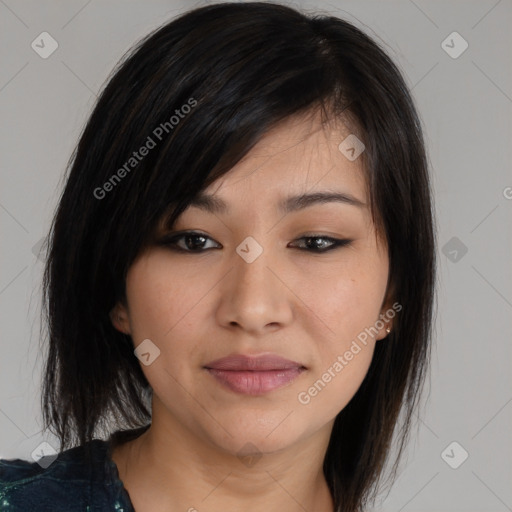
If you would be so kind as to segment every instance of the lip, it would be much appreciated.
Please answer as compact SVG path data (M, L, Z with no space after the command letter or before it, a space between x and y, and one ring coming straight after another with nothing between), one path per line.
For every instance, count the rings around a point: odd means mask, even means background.
M257 371L280 370L286 370L296 368L305 368L302 364L298 362L286 359L275 354L265 354L254 356L239 354L234 354L212 361L204 366L208 369L240 371Z
M248 395L261 395L282 387L288 384L298 377L306 369L301 363L283 358L274 354L268 354L257 356L250 356L239 354L234 354L208 363L204 367L220 384L235 392Z

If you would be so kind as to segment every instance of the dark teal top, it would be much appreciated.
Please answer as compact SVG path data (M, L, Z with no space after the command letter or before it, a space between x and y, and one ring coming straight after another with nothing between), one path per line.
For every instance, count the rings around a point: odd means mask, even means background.
M118 469L111 457L112 446L136 438L146 430L149 425L137 429L115 432L108 441L95 439L86 444L91 448L91 460L87 463L84 457L84 446L79 446L60 452L55 460L46 467L44 461L32 462L20 459L0 459L0 512L7 512L101 512L105 511L128 512L135 512L128 493L119 477Z

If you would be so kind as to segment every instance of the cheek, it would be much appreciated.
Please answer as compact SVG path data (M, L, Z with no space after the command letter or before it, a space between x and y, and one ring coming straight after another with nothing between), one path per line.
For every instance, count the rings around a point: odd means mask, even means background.
M304 292L305 301L309 308L311 314L317 319L317 323L322 329L321 337L327 354L339 349L341 344L361 333L364 329L374 324L378 317L385 289L387 275L382 275L378 269L370 270L372 266L354 262L326 273L318 272L309 280L307 288Z
M358 262L354 261L337 272L328 275L316 274L316 278L309 283L307 293L315 316L322 321L315 324L322 326L322 332L311 338L315 340L317 356L310 378L301 389L303 399L298 401L324 417L334 417L344 408L357 391L366 375L372 360L375 345L374 332L370 329L379 318L381 302L384 296L387 277L385 269L369 264L362 259Z
M177 273L164 256L156 254L144 261L133 266L127 278L127 294L129 298L129 307L134 341L145 338L153 338L163 345L173 338L174 333L185 328L200 300L211 287L208 278L199 280L196 273L185 267Z
M176 379L190 381L194 370L194 362L199 359L200 346L196 344L200 337L196 335L202 322L199 316L202 310L201 298L207 299L207 294L214 284L214 277L197 278L199 272L184 268L178 273L172 270L167 258L154 255L146 261L142 261L132 267L127 277L127 292L129 304L132 338L136 348L143 340L149 339L160 351L158 357L149 365L140 365L143 371L154 390L165 389L169 399L177 399L171 395L175 392ZM182 361L188 361L193 364L184 365Z

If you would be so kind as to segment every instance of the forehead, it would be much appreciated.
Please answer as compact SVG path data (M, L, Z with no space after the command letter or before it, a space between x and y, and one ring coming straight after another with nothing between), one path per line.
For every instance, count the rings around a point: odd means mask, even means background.
M227 173L219 178L205 190L206 194L226 198L232 201L241 200L274 200L280 197L327 190L342 192L354 198L354 202L366 203L366 185L362 157L350 161L338 147L352 133L348 127L340 121L336 122L322 123L318 114L309 115L287 119L266 133L252 149Z

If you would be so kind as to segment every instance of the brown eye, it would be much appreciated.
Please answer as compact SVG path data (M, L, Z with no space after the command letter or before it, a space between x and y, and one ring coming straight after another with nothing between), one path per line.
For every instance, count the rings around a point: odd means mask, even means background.
M301 249L311 252L323 253L337 248L349 245L353 241L346 239L339 239L331 237L319 235L308 235L297 240L301 241L305 241Z
M178 234L173 234L165 237L159 241L159 245L169 246L172 249L185 252L205 252L206 249L216 248L218 247L207 247L206 245L208 240L212 241L214 240L202 233L190 232L183 232Z

